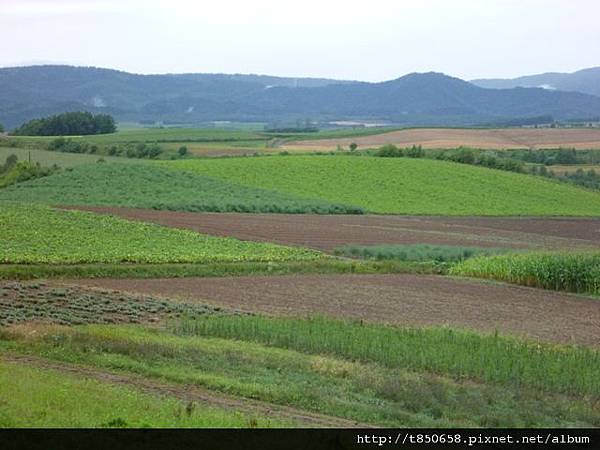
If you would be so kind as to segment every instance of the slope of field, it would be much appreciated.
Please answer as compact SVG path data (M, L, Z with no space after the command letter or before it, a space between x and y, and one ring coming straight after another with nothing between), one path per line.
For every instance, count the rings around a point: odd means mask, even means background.
M600 346L600 302L596 299L511 285L447 278L439 276L407 275L318 275L261 277L156 279L152 280L103 279L73 280L65 283L105 288L169 297L245 311L290 316L303 316L315 314L413 326L447 325L531 337L550 342L575 343Z
M320 253L310 250L285 247L269 244L239 241L235 239L211 237L184 230L177 230L85 212L53 210L47 207L30 204L2 203L0 207L0 263L80 263L103 262L109 263L130 262L164 263L177 262L208 262L309 260L318 258Z
M347 148L352 141L357 144L359 149L376 147L386 144L394 144L401 147L408 147L414 145L420 145L424 148L436 149L453 148L464 146L485 149L532 149L553 148L600 149L600 129L583 128L579 129L550 129L546 128L532 129L523 128L487 129L416 128L389 132L376 135L359 137L316 140L301 140L288 143L283 148L291 149L335 150L338 145Z
M82 166L47 177L17 184L0 190L0 200L35 202L57 205L103 205L124 206L165 210L194 211L280 212L299 213L362 213L360 208L275 191L249 187L197 173L180 171L174 172L152 163L138 164L119 164L105 163Z
M86 154L68 153L36 149L30 149L6 147L0 147L0 164L2 164L7 157L13 154L17 156L20 161L26 161L30 160L34 163L39 163L43 166L51 166L55 164L63 168L69 168L87 164L96 163L101 157L100 155ZM139 159L104 156L102 157L107 162L142 163L145 161Z
M231 236L239 239L308 247L330 252L339 247L350 244L370 245L383 244L411 244L426 243L434 245L448 245L486 247L567 249L580 248L597 248L600 244L600 218L591 218L443 217L371 215L251 214L225 214L160 211L146 209L111 207L92 207L78 206L79 209L178 228L187 229L215 236Z
M600 194L538 177L442 161L405 158L385 158L316 155L312 156L277 156L254 158L232 158L213 160L195 160L164 162L163 167L188 170L250 187L273 190L306 198L318 198L327 201L360 206L371 212L389 214L446 215L542 215L591 216L600 214Z

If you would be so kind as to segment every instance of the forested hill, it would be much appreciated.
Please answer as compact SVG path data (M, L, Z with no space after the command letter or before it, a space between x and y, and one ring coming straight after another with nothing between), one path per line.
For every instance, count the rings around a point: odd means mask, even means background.
M468 125L499 122L528 117L549 116L559 120L600 117L600 98L591 95L534 88L486 89L462 80L437 73L416 73L383 83L369 83L316 79L297 79L250 75L194 74L140 75L105 69L63 66L32 66L0 69L0 123L11 129L31 119L61 112L82 110L113 115L118 120L153 120L190 123L208 120L227 120L292 121L309 118L313 120L375 119L410 125Z

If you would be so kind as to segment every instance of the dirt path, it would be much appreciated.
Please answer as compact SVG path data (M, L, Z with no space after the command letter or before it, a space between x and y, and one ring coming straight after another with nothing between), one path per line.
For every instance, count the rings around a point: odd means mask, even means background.
M502 333L535 338L543 341L600 346L600 299L498 283L465 280L429 275L394 274L390 275L314 275L213 278L135 279L96 279L64 281L70 283L157 295L252 312L280 315L293 315L324 314L329 316L361 319L403 325L447 325L490 332L497 329Z
M326 251L348 244L404 244L423 243L447 245L519 248L533 247L542 248L587 248L600 246L600 218L511 218L398 216L388 215L340 215L197 213L178 212L112 207L83 207L77 209L109 214L131 219L155 223L167 226L192 230L216 236L231 236L246 240L273 242L288 245L304 246Z
M485 149L521 149L528 148L532 149L555 148L596 149L600 148L600 129L570 129L558 128L554 129L542 128L534 129L522 128L488 129L416 128L389 132L368 136L357 137L313 140L291 142L283 146L282 149L293 150L301 149L320 150L335 150L338 145L347 148L353 142L357 144L359 149L365 148L376 147L386 144L393 144L403 147L409 147L413 145L420 145L424 148L433 149L456 148L460 146L466 146Z
M173 397L186 402L196 402L208 406L242 412L247 414L289 421L304 427L340 427L347 428L372 426L345 419L328 416L284 406L254 400L235 397L215 392L196 386L167 383L135 375L105 371L99 369L67 363L53 361L33 356L2 354L0 358L5 362L33 366L43 369L49 369L102 382L130 387L152 395Z

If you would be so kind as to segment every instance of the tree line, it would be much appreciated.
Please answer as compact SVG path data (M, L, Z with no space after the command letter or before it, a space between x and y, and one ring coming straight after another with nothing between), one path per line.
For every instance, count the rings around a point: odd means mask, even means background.
M34 119L24 124L12 132L13 135L22 136L54 136L85 135L104 134L116 132L116 125L114 119L110 115L104 114L92 114L88 112L68 112L62 114L54 115L46 118Z

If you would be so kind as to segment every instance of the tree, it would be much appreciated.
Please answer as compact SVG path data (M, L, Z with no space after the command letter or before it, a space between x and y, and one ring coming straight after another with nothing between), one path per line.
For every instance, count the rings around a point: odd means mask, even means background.
M114 120L111 116L104 114L100 114L94 115L88 112L69 112L44 118L32 120L24 124L13 132L14 135L45 136L87 135L112 133L116 131L116 126Z
M188 148L185 146L181 146L178 150L179 157L180 156L184 157L183 156L187 155L188 151Z
M358 146L356 143L352 142L349 146L351 152L352 150L352 152L356 150Z

